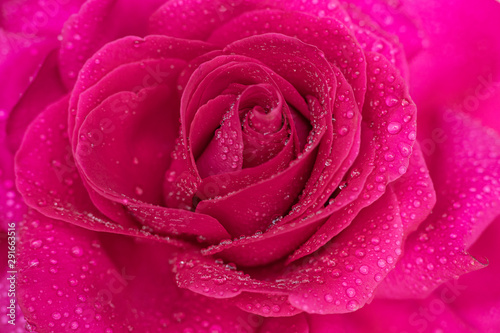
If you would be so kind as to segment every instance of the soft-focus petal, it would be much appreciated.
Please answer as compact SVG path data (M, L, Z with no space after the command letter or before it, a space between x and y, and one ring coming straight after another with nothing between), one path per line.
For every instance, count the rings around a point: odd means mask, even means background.
M488 259L489 263L488 268L463 275L457 282L452 281L446 284L437 291L445 295L450 302L450 305L459 316L476 327L480 332L492 333L496 332L500 326L500 285L496 282L500 273L500 242L497 241L500 237L500 219L498 218L492 224L482 235L470 249L471 253Z
M307 318L311 331L317 333L328 333L332 332L353 333L363 333L367 332L374 333L411 333L415 332L422 333L448 332L465 333L472 333L477 331L460 318L438 295L425 300L419 301L414 300L398 301L376 300L362 309L352 314L338 315L309 315Z
M283 318L266 318L263 323L258 332L261 333L273 333L277 332L298 333L314 333L317 331L310 331L309 326L306 315L296 315L298 316Z
M7 125L8 144L11 151L15 152L19 147L25 132L30 122L50 104L56 101L65 95L66 91L61 82L57 65L56 51L52 51L47 57L30 86L24 93L22 97L11 112Z
M471 7L471 1L461 0L452 2L432 1L406 0L406 8L421 18L423 28L425 32L427 46L410 64L411 90L412 96L419 107L419 116L423 124L430 124L435 110L443 106L452 105L454 109L473 114L479 118L488 115L479 104L490 100L500 92L500 38L498 33L500 16L500 6L497 1L489 0L476 0ZM498 103L495 107L486 119L498 120ZM431 139L431 133L424 133L424 125L419 132L424 139Z

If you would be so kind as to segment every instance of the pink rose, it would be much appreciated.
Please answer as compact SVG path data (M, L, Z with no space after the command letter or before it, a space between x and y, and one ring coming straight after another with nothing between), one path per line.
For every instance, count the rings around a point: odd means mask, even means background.
M55 0L51 2L2 3L2 75L11 81L1 89L2 143L2 233L18 235L15 266L7 266L8 273L17 269L15 295L22 311L6 308L8 330L25 319L29 332L334 332L383 332L496 331L500 326L500 289L496 288L498 222L479 242L475 241L499 214L500 125L494 111L500 104L498 23L500 4L484 0L471 9L469 4L442 5L430 2L401 4L391 1L190 0L131 2ZM11 297L11 280L0 283L7 300ZM490 257L490 267L455 280L486 265Z

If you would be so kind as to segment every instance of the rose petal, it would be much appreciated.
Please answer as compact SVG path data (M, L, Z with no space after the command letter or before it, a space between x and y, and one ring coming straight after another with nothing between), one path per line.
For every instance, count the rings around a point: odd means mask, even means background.
M25 314L32 327L41 332L69 329L73 331L114 331L135 330L144 332L161 327L171 332L183 332L190 329L198 331L207 327L213 331L234 332L249 320L256 318L228 304L178 289L173 281L168 259L174 249L169 246L156 244L122 236L101 234L48 218L33 212L20 229L21 241L19 245L20 260L18 299ZM163 258L163 264L158 264L158 258ZM254 332L254 326L247 332Z
M80 0L46 2L42 2L35 0L27 0L20 2L6 2L2 3L1 19L3 29L22 34L26 36L45 36L49 37L55 41L64 23L70 15L76 12L84 1Z
M415 140L416 109L410 98L404 81L394 67L382 56L375 53L369 53L367 57L369 82L365 106L363 112L363 121L372 128L362 128L361 150L367 149L369 154L360 154L351 169L351 177L355 179L350 185L343 189L335 199L337 204L330 204L331 208L327 207L322 214L316 217L318 219L334 212L329 219L289 260L291 262L318 249L349 224L359 211L376 200L385 192L387 184L401 177L407 169ZM361 173L357 170L366 169L370 164L377 167L372 173L370 169ZM356 178L352 176L352 171L356 171ZM362 192L362 197L356 198ZM349 202L350 204L338 210ZM358 200L351 201L353 197Z
M348 1L342 1L344 7L352 6L356 6L366 13L386 31L395 35L396 35L404 46L406 55L411 58L422 48L422 38L421 29L419 25L416 21L409 13L413 13L408 7L401 4L401 2L393 2L382 0L375 0L371 1L361 0L350 0Z
M470 249L471 253L487 257L489 262L487 269L477 271L464 275L457 281L452 281L447 283L435 293L445 296L444 300L450 303L450 307L464 320L476 327L478 331L489 332L494 332L500 325L500 319L497 314L500 309L500 289L497 282L497 278L500 273L500 259L498 256L500 252L498 240L500 236L500 219L498 218L486 230Z
M80 73L80 77L72 91L70 102L69 129L71 143L75 138L75 132L76 113L80 95L86 90L93 86L109 73L118 67L129 63L147 60L148 59L160 59L164 58L177 59L184 61L188 61L204 53L211 51L214 47L202 42L181 40L163 36L149 36L143 39L135 37L127 37L108 43L86 62ZM154 79L158 77L154 67L150 76Z
M399 41L398 37L381 28L370 16L364 13L357 6L346 6L345 9L349 14L353 23L350 29L353 30L360 45L367 51L376 52L382 54L394 64L399 70L402 77L408 81L409 77L409 69L403 45Z
M2 82L0 86L0 110L4 117L8 115L13 107L18 103L19 99L26 90L31 84L30 77L35 77L44 62L47 55L52 49L56 47L56 43L50 39L39 37L34 37L28 38L24 35L10 32L0 29L0 47L4 50L0 56L0 77L10 79Z
M366 87L366 64L361 47L344 24L332 18L326 18L322 19L298 12L289 12L269 10L246 13L230 21L214 31L208 40L219 45L223 45L251 36L267 33L277 33L295 37L306 43L318 47L324 55L327 60L340 69L353 89L358 106L362 109ZM302 27L300 30L295 29L298 23Z
M76 161L90 183L105 191L110 190L128 197L159 205L163 200L163 187L157 180L162 178L170 163L170 157L178 131L178 101L174 86L177 77L176 69L184 64L179 61L155 61L142 63L150 71L144 70L140 64L134 63L116 70L97 84L82 95L78 111L82 116L77 118L77 123L80 122L75 151ZM116 80L124 74L129 74L126 85L119 85ZM160 73L156 81L150 73L152 68L156 68L154 73ZM141 84L141 77L150 81L144 88ZM104 103L97 104L105 97Z
M500 138L491 130L487 131L478 123L463 115L448 112L436 114L436 125L445 132L444 140L438 145L438 150L431 157L431 173L437 193L437 206L427 220L419 226L418 230L409 236L405 245L405 254L379 291L380 295L393 298L422 297L427 295L444 281L481 268L486 266L468 254L468 249L481 233L500 212L498 175L500 174L499 164Z
M500 62L500 38L496 31L500 17L500 7L496 1L482 0L475 1L473 11L469 1L457 1L452 4L447 2L415 1L405 1L407 9L420 17L425 31L427 47L412 62L410 68L411 86L411 95L419 107L419 116L422 121L420 126L419 135L427 141L427 149L431 150L432 138L432 132L426 133L427 124L431 124L436 110L445 106L450 106L454 109L475 115L480 118L489 119L484 124L494 124L499 119L497 115L498 103L488 117L481 104L488 103L495 103L494 96L500 92Z
M211 31L222 23L254 6L251 2L239 0L235 1L217 0L200 2L196 0L176 0L167 2L151 15L149 33L154 34L171 36L179 38L204 40L208 37Z
M309 326L306 315L298 315L293 317L287 318L269 318L265 319L263 326L260 328L259 333L271 333L278 332L297 333L301 333L318 332L316 331L310 331Z
M220 119L220 127L216 130L213 138L203 152L198 158L196 162L198 171L202 178L229 172L241 170L243 165L243 151L244 147L242 135L242 130L238 112L240 103L236 102L226 113L224 117Z
M147 26L149 17L161 4L162 0L150 0L139 3L122 0L91 0L85 2L78 13L70 17L66 22L62 31L62 38L59 56L62 77L66 87L70 88L74 85L78 73L86 61L100 48L106 43L128 35L145 36L147 32ZM135 18L124 24L122 23L123 17L133 16Z
M456 315L453 311L443 300L438 297L433 297L423 301L410 300L404 301L397 301L375 300L370 304L352 314L335 315L307 315L307 319L311 331L320 333L336 332L365 333L363 332L386 333L413 332L449 332L465 333L474 332L475 330ZM391 317L391 321L386 319Z
M16 156L16 179L17 187L27 205L49 217L81 226L93 230L132 235L140 237L149 237L164 241L171 241L175 244L180 245L178 241L151 235L146 232L140 232L133 222L120 221L123 225L110 220L95 208L89 197L74 163L71 149L67 136L67 113L68 99L65 98L49 107L39 115L29 127L22 144Z
M50 104L58 100L66 94L66 90L63 86L61 82L57 65L56 51L52 51L47 57L30 86L23 94L23 96L12 110L8 120L7 127L8 145L11 151L15 152L19 147L27 127L34 118Z
M360 212L351 226L344 231L321 250L310 258L304 258L305 265L292 272L290 278L309 282L302 284L291 293L289 300L293 305L310 313L341 313L355 311L371 301L374 289L395 265L401 251L403 235L399 208L396 197L389 189L384 196L374 203ZM343 275L342 284L338 278Z
M247 292L243 292L233 298L226 300L230 303L235 305L241 309L267 318L278 317L290 317L302 312L302 310L296 308L289 303L287 295L263 294L259 294Z
M221 260L201 256L196 249L179 255L175 258L178 286L215 298L230 298L247 293L254 293L253 297L245 300L254 302L258 300L274 306L271 302L276 301L278 306L284 306L281 298L269 298L269 295L288 295L289 302L294 306L307 312L322 313L342 313L356 310L372 299L372 291L394 266L400 253L403 237L401 220L396 198L389 188L386 195L360 213L354 223L323 249L299 263L286 267L279 265L269 266L267 271L258 270L251 275L235 269L234 265L226 264ZM245 307L246 311L262 314L262 310ZM384 241L383 252L381 248L380 241ZM352 244L355 239L360 243Z

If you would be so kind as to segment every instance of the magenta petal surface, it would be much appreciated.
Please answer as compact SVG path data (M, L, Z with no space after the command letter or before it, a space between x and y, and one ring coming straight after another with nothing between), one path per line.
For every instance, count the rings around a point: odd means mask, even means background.
M157 87L142 89L136 94L132 92L120 92L108 98L100 105L90 112L79 130L79 140L75 152L76 160L90 184L104 192L110 191L121 194L126 197L132 198L159 205L162 201L162 184L158 182L163 176L170 163L170 156L178 130L178 113L171 106L176 100L171 98L174 93L170 87L162 85Z
M436 202L436 195L433 183L426 165L423 154L418 143L416 143L409 161L407 172L400 178L390 185L398 198L401 211L401 215L405 236L416 230L420 223L426 219L431 212Z
M80 78L75 85L71 93L69 118L68 125L71 143L75 140L76 134L75 125L77 121L77 108L80 96L83 92L97 84L108 74L118 67L131 63L149 59L159 59L164 58L179 59L187 61L216 48L200 41L189 41L176 39L164 36L147 36L144 39L130 36L116 40L107 44L89 59L85 64L80 73ZM153 68L149 68L150 72L145 68L146 73L140 79L145 80L139 83L140 89L154 84L155 77L162 79L161 75L154 71L157 69L154 65ZM80 119L79 124L84 119ZM125 81L120 84L126 84Z
M316 234L297 250L288 261L293 261L318 249L350 223L361 209L369 205L385 193L388 183L397 179L406 173L416 136L416 108L409 95L406 84L395 68L390 65L387 59L376 53L370 53L367 57L369 82L365 106L363 112L363 121L365 125L370 124L371 129L367 127L362 128L361 150L349 173L351 177L346 180L347 185L325 210L322 215L327 217L329 212L333 212L328 221L320 227Z
M20 229L22 239L19 248L22 269L19 273L19 301L27 319L38 332L59 332L67 329L78 332L97 332L133 330L147 332L161 327L170 332L185 332L190 329L197 331L207 327L213 331L235 332L249 319L248 314L226 303L210 299L177 288L173 280L168 259L174 249L169 246L116 235L101 234L48 218L32 211ZM164 262L159 264L157 258L163 258ZM248 332L256 332L252 326Z
M250 36L268 33L278 33L297 38L305 43L313 45L323 52L326 59L341 70L352 87L359 107L362 107L366 90L366 63L361 47L344 24L333 18L320 18L298 12L274 11L265 10L246 13L230 21L213 32L208 40L219 45L224 45ZM302 29L294 29L299 23Z
M94 206L76 168L67 135L67 117L68 99L64 98L58 102L49 106L46 110L39 115L30 126L16 157L16 181L18 190L23 196L26 204L48 217L69 222L89 229L109 232L147 237L154 237L149 232L140 232L133 220L128 219L120 221L122 224L111 221ZM169 238L157 238L170 242Z
M433 177L437 195L437 204L433 212L408 239L405 245L405 252L394 271L390 274L378 292L384 296L394 298L421 297L427 295L440 284L452 278L457 278L462 274L482 268L487 265L469 254L468 249L485 229L500 212L499 192L500 186L498 179L500 172L500 140L497 134L491 130L486 130L477 122L464 115L450 112L437 114L436 118L445 134L445 140L439 144L435 153L430 157L431 173Z
M345 315L308 315L307 318L311 332L323 333L336 332L363 333L367 332L382 333L419 332L427 333L440 332L447 332L468 333L477 332L477 330L462 319L437 295L426 300L418 301L414 300L398 301L375 300L364 308L354 313Z
M265 319L262 326L259 330L259 333L273 333L277 332L298 333L312 333L317 331L311 331L309 327L308 321L306 315L297 315L293 317L283 318L269 318Z
M286 267L278 265L268 271L252 276L251 270L247 273L238 270L231 264L226 264L221 260L201 256L196 250L180 254L176 259L177 282L179 286L214 298L228 298L241 297L246 292L255 294L260 303L267 302L269 307L286 305L280 297L273 300L267 295L288 295L288 301L297 308L310 313L343 313L357 310L374 297L372 292L375 288L395 265L401 251L403 236L401 220L396 196L389 190L386 195L360 213L355 222L321 250L300 262ZM249 304L244 309L251 312L262 314L260 309L253 309L251 297L241 299Z
M71 16L66 22L62 31L62 35L61 48L59 52L59 61L63 80L68 88L72 87L76 80L78 73L83 66L86 60L92 56L100 47L107 43L128 35L141 36L145 36L147 31L148 18L161 4L162 0L147 0L139 3L127 0L89 0L84 3L79 12ZM123 17L131 16L135 17L124 25L122 21Z
M11 151L15 152L19 147L26 129L30 123L45 107L61 98L67 93L61 81L57 61L56 52L52 51L47 57L41 67L33 81L29 87L24 93L16 105L11 112L8 120L7 127L8 144Z
M500 273L500 248L498 240L500 236L500 218L497 218L485 231L470 249L471 253L481 256L485 256L489 262L487 269L476 271L462 276L456 281L451 281L445 284L435 292L444 296L450 301L450 305L459 316L476 327L479 331L490 332L494 332L500 325L500 318L498 314L500 310L500 288L497 282L497 278Z
M291 267L298 265L297 271L292 271L291 276L295 279L309 282L302 284L291 293L289 300L293 305L310 313L342 313L354 311L370 302L375 288L395 265L401 251L403 234L399 208L396 197L389 189L386 194L373 204L360 212L352 224L317 253L303 259L305 264L295 263Z

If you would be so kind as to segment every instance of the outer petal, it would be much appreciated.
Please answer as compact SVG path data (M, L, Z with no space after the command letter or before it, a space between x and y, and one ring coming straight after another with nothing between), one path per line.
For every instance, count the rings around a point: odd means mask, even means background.
M31 84L10 114L7 126L8 143L11 151L15 152L19 147L27 127L34 118L50 104L56 101L65 95L66 91L61 82L57 65L56 51L52 51L45 60L42 66Z
M426 219L430 213L436 202L436 195L432 181L421 150L417 142L412 153L407 172L400 178L390 185L396 193L400 207L402 220L404 228L404 234L407 235L416 230L420 223Z
M437 205L433 213L408 239L405 245L405 254L379 291L381 295L394 298L421 297L425 296L443 282L451 278L456 278L460 275L485 266L468 254L468 249L481 233L500 212L500 184L498 180L500 173L500 138L491 130L486 130L478 123L463 115L447 112L438 114L437 124L444 132L444 139L431 159L431 175L434 180L437 194Z
M9 114L12 108L18 103L19 99L31 83L30 78L36 76L49 52L56 47L56 43L50 39L38 37L27 38L21 34L17 34L0 29L0 77L5 78L9 78L9 80L3 80L0 84L0 109L5 116Z
M336 315L309 315L307 318L311 331L317 333L341 332L352 333L363 333L367 332L380 333L428 333L443 332L472 333L477 331L466 323L449 307L438 297L433 297L423 301L407 300L409 301L375 301L364 308L352 314Z
M245 323L246 332L253 332L262 322L257 318L251 318L244 312L217 300L210 299L177 288L173 282L168 259L173 248L122 236L101 234L48 218L32 211L21 228L21 241L19 245L19 301L31 327L38 332L122 332L126 331L151 332L159 329L177 333L207 329L218 332L238 332Z
M203 42L182 40L164 36L149 36L144 39L130 36L112 42L107 44L95 54L86 62L79 75L79 79L72 91L70 102L70 113L68 119L68 123L70 138L74 148L79 126L75 128L77 120L77 116L83 116L80 121L84 119L86 115L77 115L77 108L81 94L95 85L99 82L108 74L113 71L118 67L131 63L143 60L167 58L176 59L187 61L200 55L207 52L212 51L215 47ZM143 80L138 88L141 89L153 84L156 79L162 80L161 74L155 72L156 68L149 68L150 72L142 77Z
M260 328L258 332L261 333L273 333L277 332L298 333L314 333L317 331L312 331L310 330L306 315L297 315L297 316L286 318L266 318L263 324Z
M56 36L60 33L61 27L70 15L77 12L84 0L45 1L29 0L21 1L6 1L2 2L0 11L2 27L7 30L22 34L26 36L45 36L49 37L55 41Z
M121 225L111 221L98 211L92 203L76 169L67 136L67 97L49 107L41 114L32 123L16 156L16 179L18 191L22 194L27 205L50 217L62 220L94 230L106 231L148 237L152 237L148 232L141 233L133 223Z
M174 68L183 66L183 62L162 60L151 62L133 63L111 72L109 81L105 78L81 96L79 110L78 141L74 150L77 163L92 185L102 191L112 190L125 196L160 205L163 196L161 181L170 163L170 157L178 131L178 120L179 116L177 95L174 87L177 76ZM162 75L158 83L144 68L153 68ZM143 88L140 81L142 77L149 78L149 85ZM128 81L127 86L123 87L116 81ZM119 70L133 68L133 71L123 71ZM126 76L127 80L119 79ZM93 102L87 102L88 98ZM102 103L98 104L103 99Z
M459 316L476 327L479 331L483 332L494 333L500 326L500 287L497 281L500 271L500 244L498 240L500 239L500 220L498 217L470 249L471 252L488 258L489 264L486 269L481 270L464 275L457 281L451 281L440 288L437 292L444 296L450 305Z
M309 257L304 258L305 265L291 273L292 279L308 281L302 284L291 293L289 300L293 305L310 313L342 313L354 311L370 302L373 297L373 291L380 282L394 266L401 252L403 234L399 208L396 197L389 189L386 194L376 202L359 213L352 225L331 241L321 250Z
M162 2L162 0L149 0L140 2L125 0L89 0L82 7L78 13L70 17L64 26L62 33L62 46L59 53L61 72L63 76L63 80L68 88L72 87L75 82L78 73L87 59L91 57L99 48L108 42L115 40L128 35L145 36L147 24L149 17L158 7ZM122 18L132 16L134 20L128 20L125 24Z
M412 13L411 9L404 5L399 1L375 0L368 1L366 0L350 0L341 2L346 6L357 6L366 13L386 31L398 36L405 49L406 54L410 57L413 57L422 47L422 35L419 26L411 15Z
M427 149L432 151L432 129L426 134L423 130L431 121L436 109L446 105L453 105L454 108L486 120L489 126L496 124L496 129L500 131L500 125L498 121L498 99L493 98L500 93L500 37L496 32L500 27L500 6L497 1L487 0L476 0L472 8L469 1L460 0L453 2L406 0L406 7L421 18L423 26L425 30L427 47L410 64L411 89L412 96L419 107L419 118L423 120L419 134L426 141ZM480 106L484 101L496 106L488 111Z

